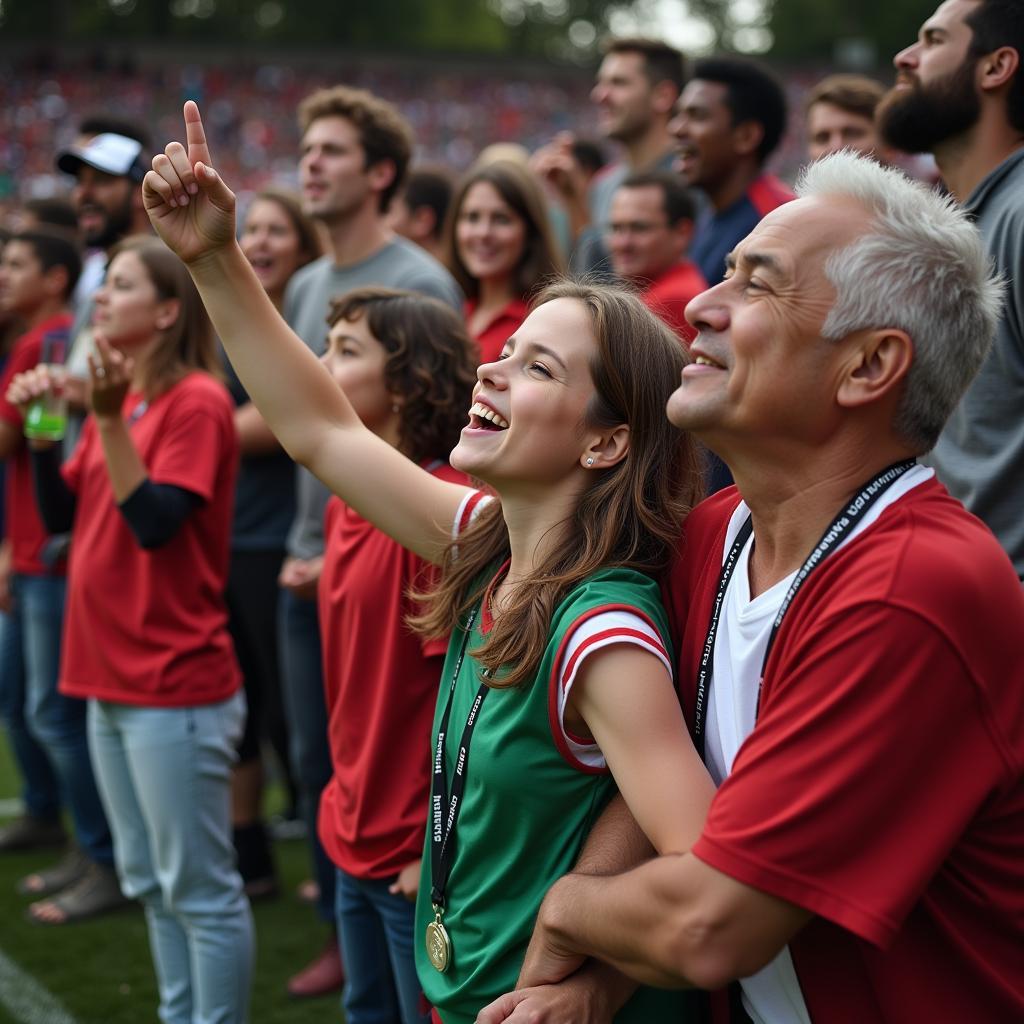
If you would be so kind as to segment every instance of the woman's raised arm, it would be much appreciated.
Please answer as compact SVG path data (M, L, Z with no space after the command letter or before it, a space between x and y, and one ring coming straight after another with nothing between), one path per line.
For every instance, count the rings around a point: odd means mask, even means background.
M453 520L467 488L434 478L364 427L345 396L312 352L278 315L235 240L235 197L211 165L209 150L197 105L189 100L184 108L187 147L173 141L155 159L143 182L143 202L157 234L187 265L223 345L243 385L284 448L360 514L404 546L432 561L438 561L450 537Z

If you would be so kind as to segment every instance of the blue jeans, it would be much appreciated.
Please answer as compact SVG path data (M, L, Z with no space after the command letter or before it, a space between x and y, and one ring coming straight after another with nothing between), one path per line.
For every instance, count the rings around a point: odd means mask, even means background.
M166 1024L244 1024L248 1017L254 950L253 922L235 863L230 824L230 776L245 717L244 698L240 692L223 703L193 707L153 709L89 700L89 736L98 781L113 827L117 869L124 894L143 901L160 995L159 1018Z
M325 853L317 836L316 824L320 797L333 772L327 733L327 718L322 671L320 635L316 600L300 600L282 588L279 609L281 666L283 697L289 731L289 749L301 813L307 825L313 870L320 892L317 908L318 916L326 922L333 921L335 902L335 867Z
M347 1024L426 1024L431 1016L421 1012L421 987L417 978L414 960L414 931L415 905L404 897L387 891L394 879L376 880L358 879L338 869L336 887L336 918L346 977L343 1001Z
M25 675L21 617L16 609L9 615L0 613L0 717L5 727L13 757L22 780L22 800L26 813L39 820L54 820L60 815L61 805L58 781L46 753L30 732L25 718L26 708Z
M22 656L25 722L31 736L46 754L58 781L60 795L71 813L78 845L91 860L107 866L113 863L112 839L91 766L86 728L86 701L60 694L57 690L66 584L64 577L21 574L15 573L12 578L13 610L8 620L16 644L20 637Z

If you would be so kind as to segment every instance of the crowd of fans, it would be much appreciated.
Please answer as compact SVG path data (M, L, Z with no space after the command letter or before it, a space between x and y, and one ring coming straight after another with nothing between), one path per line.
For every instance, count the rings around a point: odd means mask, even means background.
M310 851L306 894L323 926L322 945L287 984L296 998L342 990L348 1024L545 1020L687 1021L792 1022L886 1019L1012 1020L1024 1014L1019 964L1024 822L1024 529L1022 523L1024 355L1022 21L1007 0L944 3L896 63L896 87L848 74L787 88L763 65L726 55L693 62L657 39L611 39L587 97L574 82L441 73L364 69L347 82L275 66L19 76L0 119L6 217L0 256L0 454L7 467L0 569L0 715L22 778L24 814L0 828L0 851L65 846L64 856L18 883L39 926L64 927L137 901L145 908L164 1024L246 1021L255 941L250 901L278 895L272 835L263 819L264 762L273 750ZM117 113L96 110L116 90Z

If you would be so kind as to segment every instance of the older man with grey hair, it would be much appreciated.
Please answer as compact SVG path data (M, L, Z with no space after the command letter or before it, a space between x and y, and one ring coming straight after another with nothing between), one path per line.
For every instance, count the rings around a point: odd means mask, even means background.
M1024 1020L1024 646L1024 597L1010 562L989 531L957 503L917 458L929 450L988 350L999 312L999 295L976 230L952 202L871 161L840 153L808 168L795 201L769 214L730 256L727 280L692 301L686 313L699 332L667 413L723 458L737 482L693 511L667 592L678 629L681 692L693 737L719 789L695 847L619 874L639 848L621 805L612 805L591 836L583 867L554 885L543 906L518 989L484 1010L480 1021L518 1020L556 998L560 981L593 957L644 983L716 989L738 979L743 993L734 1017L766 1024ZM587 965L594 1005L607 1009L612 989Z

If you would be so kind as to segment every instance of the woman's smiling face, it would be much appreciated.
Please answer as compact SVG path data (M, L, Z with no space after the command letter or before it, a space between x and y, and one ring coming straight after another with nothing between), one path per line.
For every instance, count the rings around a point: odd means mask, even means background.
M592 323L582 303L574 299L558 298L537 307L508 341L497 361L480 365L470 418L450 459L453 466L498 488L509 485L558 483L578 468L585 445L586 411L595 393L591 365L596 349Z

